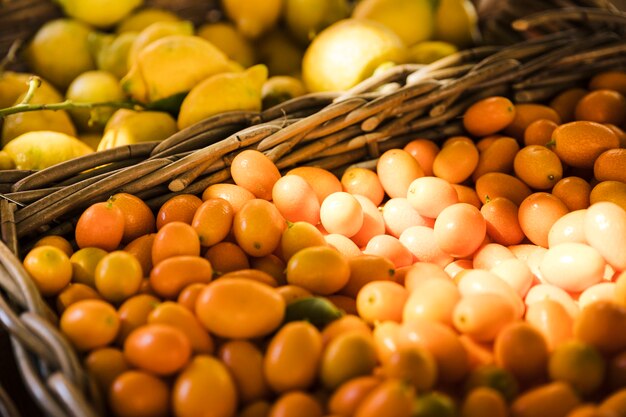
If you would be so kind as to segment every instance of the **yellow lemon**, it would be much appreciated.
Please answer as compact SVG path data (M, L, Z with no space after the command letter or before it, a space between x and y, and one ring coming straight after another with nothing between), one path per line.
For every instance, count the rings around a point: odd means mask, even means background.
M258 60L267 66L270 75L286 75L297 76L301 73L301 68L304 52L300 45L293 40L286 31L277 28L260 39L256 42Z
M137 143L155 141L160 141L172 135L177 131L176 122L172 116L165 112L149 111L135 111L127 109L119 109L112 116L105 127L104 134L97 148L98 151L109 149L114 147L127 145Z
M2 124L2 145L27 132L41 130L47 130L65 133L71 136L76 136L76 130L68 112L61 110L56 111L50 110L40 110L38 111L24 112L12 114L5 117ZM43 80L41 84L34 94L30 101L31 104L43 104L58 103L63 101L63 96L50 84ZM25 93L24 91L12 104L16 104L22 100Z
M11 156L5 151L4 150L0 150L0 170L4 170L15 169L16 165L15 166L15 162Z
M128 63L128 58L129 52L138 34L134 32L125 32L118 35L106 34L99 33L89 38L91 43L96 44L95 48L95 53L97 69L109 72L120 80L127 73L129 68Z
M124 99L124 94L120 86L117 78L110 73L105 71L95 70L85 72L78 76L70 85L66 93L66 98L74 102L92 103L114 101L120 101ZM115 110L113 107L100 107L92 109L69 109L69 113L75 122L76 126L83 131L102 131L104 126Z
M403 41L408 46L424 40L430 39L434 32L434 11L432 0L363 0L357 4L351 17L368 19L376 21L385 25L395 32Z
M47 131L32 131L19 136L7 144L4 149L15 162L17 169L26 170L40 170L65 161L94 152L91 148L76 138L59 132Z
M117 23L127 16L134 9L142 4L143 0L58 0L66 15L81 21L95 27L104 28L109 27Z
M44 24L37 32L28 47L26 57L33 71L63 90L81 73L95 68L95 64L90 51L88 37L92 30L82 22L70 19L56 19Z
M212 43L226 54L232 60L237 62L246 68L253 65L256 61L254 48L248 39L238 32L234 25L228 22L218 22L202 25L197 32L197 36L201 37Z
M302 65L303 79L308 90L313 92L326 91L342 91L350 88L371 75L378 66L387 61L398 63L404 62L406 52L402 40L390 29L380 23L363 19L345 19L330 26L321 32L313 41L305 53Z
M303 83L300 79L290 76L272 76L262 85L262 98L263 108L268 108L282 102L306 94L306 89Z
M262 1L254 0L221 0L222 7L228 18L234 22L239 32L247 38L254 39L267 32L275 26L281 14L282 8L282 0L266 0Z
M32 74L9 71L1 72L0 70L0 108L5 108L14 105L19 96L20 96L26 92L28 88L28 82Z
M116 33L120 34L128 32L140 32L153 23L158 22L167 22L165 21L173 22L181 19L174 13L168 10L152 7L149 8L144 8L134 12L124 18L116 27Z
M194 86L211 75L227 71L232 68L227 56L211 43L199 37L192 36L172 35L155 41L143 48L129 72L121 81L122 87L133 99L143 102L153 102L180 93L188 92Z
M194 30L192 22L187 21L176 21L172 22L156 22L143 29L136 37L128 53L128 67L132 66L136 60L139 53L144 47L157 40L172 35L184 35L189 36L193 35Z
M268 72L264 64L258 64L242 72L217 74L209 77L192 89L182 103L178 120L178 127L182 129L212 115L231 110L254 110L259 111L261 107L261 92L263 84L266 80Z
M328 26L335 22L348 17L350 13L350 6L348 0L284 0L284 19L289 32L301 43L306 45L313 39L315 35Z
M432 41L429 40L425 41L419 42L409 47L407 61L419 64L429 64L435 61L458 51L458 48L454 45L448 42L442 41Z
M453 44L460 48L469 47L478 41L480 37L477 13L473 4L470 0L440 0L439 6L435 15L435 39L445 41Z

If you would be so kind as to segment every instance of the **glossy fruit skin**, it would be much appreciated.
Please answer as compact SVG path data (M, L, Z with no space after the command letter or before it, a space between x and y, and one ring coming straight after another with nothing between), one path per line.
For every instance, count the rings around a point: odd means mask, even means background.
M162 205L157 213L156 220L156 226L158 231L166 224L175 221L179 221L187 224L191 224L194 214L202 203L201 199L194 195L188 194L181 194L173 197L167 201Z
M301 250L292 256L287 263L287 283L294 285L298 285L310 291L315 294L328 295L335 293L345 286L348 282L350 275L350 269L348 259L342 254L333 248L326 246L312 246Z
M236 410L238 397L234 382L225 365L214 357L206 355L197 355L191 361L176 377L172 390L172 407L175 415L181 417L194 417L200 415L211 417L229 417L234 415Z
M210 335L201 325L193 313L180 304L170 301L166 301L155 307L149 314L147 320L147 324L165 324L176 328L182 331L188 338L193 352L197 354L200 353L211 354L214 350L214 343Z
M121 417L129 417L141 415L145 416L164 417L167 415L170 407L169 389L165 381L147 372L135 370L129 370L119 375L112 383L109 392L109 403L114 414Z
M238 397L240 402L247 404L270 398L271 392L270 387L265 376L263 364L264 360L264 354L256 345L249 341L245 340L230 340L222 345L218 351L217 356L224 365L228 368L237 389Z
M281 328L272 338L266 352L264 360L264 373L270 386L274 392L282 393L292 390L304 390L311 387L315 381L322 352L322 338L320 332L312 325L304 321L289 322Z
M267 255L271 253L278 247L282 233L287 224L276 207L268 201L258 198L246 202L240 210L235 214L233 222L233 231L237 243L248 255L258 257Z
M443 209L435 221L434 230L434 237L437 244L444 252L456 257L464 257L473 253L480 245L483 241L486 233L486 222L480 211L475 207L466 203L455 203Z
M124 231L124 216L121 210L116 206L107 201L94 204L86 209L81 215L76 226L75 231L76 242L79 248L90 247L97 247L109 252L115 250L121 243Z
M107 302L100 300L84 300L75 303L69 306L62 315L60 319L60 329L70 340L75 347L81 351L85 351L100 347L106 346L114 340L120 327L120 321L117 313L113 307Z
M276 330L282 322L285 312L285 301L272 287L249 279L236 277L222 280L217 280L207 285L198 296L195 307L195 312L198 318L205 328L217 336L231 338L252 338L264 336Z
M476 102L469 107L464 114L463 121L464 126L472 135L480 137L493 134L501 130L510 124L513 120L515 116L515 106L508 98L504 97L494 96Z
M196 256L200 256L200 240L195 230L189 224L178 221L172 221L160 228L155 237L152 248L152 262L155 267L162 261L170 257L183 255Z
M259 151L253 150L245 150L236 155L231 164L231 174L235 183L249 190L258 198L270 201L272 197L272 188L281 176L276 166L269 158Z
M207 247L215 244L223 240L228 234L231 228L234 216L234 211L230 203L223 199L209 199L204 201L200 207L196 211L192 220L191 225L196 231L199 237L201 246Z
M151 271L149 275L150 285L153 291L158 295L166 299L175 299L186 286L196 283L206 284L212 281L213 275L213 269L210 263L207 259L198 256L184 255L170 257L158 263Z
M401 321L404 306L409 295L408 291L401 285L395 282L389 281L373 281L368 283L360 289L356 299L358 315L362 318L371 323L387 320Z
M113 303L119 303L135 294L139 291L143 277L143 273L141 265L135 257L127 252L123 251L113 251L103 257L96 266L94 278L96 288L103 297Z
M127 243L143 235L154 232L156 227L156 222L154 214L144 201L131 194L125 193L117 193L112 196L109 201L115 206L119 207L124 216L124 231L122 239L122 243Z
M44 245L32 249L26 256L23 262L24 267L33 279L34 283L44 296L50 296L58 294L61 291L69 284L72 278L72 265L67 255L60 249L54 246Z
M133 330L147 323L147 320L150 313L160 304L161 300L154 295L146 294L137 294L124 301L119 307L117 313L120 320L120 329L117 336L117 341L122 343Z
M131 365L158 375L171 375L177 372L187 364L191 356L192 351L191 344L187 336L180 329L164 324L149 324L139 327L130 333L124 342L124 356Z
M626 269L626 211L614 203L608 202L599 202L590 206L585 214L584 225L585 236L591 247L595 248L607 262L611 266L620 271Z
M503 296L496 294L485 293L465 296L459 301L455 307L453 315L453 321L456 328L463 333L468 335L475 340L485 342L493 341L502 328L515 319L515 308L512 303Z
M567 291L574 293L583 291L593 285L602 281L606 265L606 263L601 255L597 250L590 246L582 243L573 243L566 242L557 245L548 249L540 265L540 270L545 282L556 285Z
M424 172L417 161L412 155L405 151L400 149L392 149L382 154L377 163L376 170L381 183L385 192L389 197L394 198L398 197L405 198L411 182L417 178L424 176Z

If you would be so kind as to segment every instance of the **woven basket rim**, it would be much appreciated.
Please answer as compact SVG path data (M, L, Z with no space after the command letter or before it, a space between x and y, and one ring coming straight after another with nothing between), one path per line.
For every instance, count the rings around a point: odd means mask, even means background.
M527 18L519 24L539 36L504 46L483 46L465 50L427 66L399 65L363 82L347 92L307 94L261 112L229 112L202 121L173 135L164 141L131 145L92 154L38 172L0 171L0 184L11 184L0 201L1 236L0 247L0 308L7 318L3 323L10 333L19 366L38 404L50 415L103 415L104 406L93 384L82 367L79 358L55 326L56 318L26 273L17 255L42 233L71 234L78 213L91 202L104 201L113 192L128 192L146 199L153 209L177 193L199 194L210 184L230 179L228 167L234 155L244 149L258 149L265 153L283 170L302 164L318 166L339 172L352 165L370 166L384 150L399 147L418 136L435 140L464 133L460 119L464 110L478 99L492 95L506 95L518 102L543 100L603 69L626 68L626 42L620 28L626 27L626 14L602 8L550 10ZM571 21L594 27L569 29ZM36 368L43 363L52 372L42 373ZM545 26L559 30L541 34ZM385 90L376 89L381 85L392 86ZM594 29L599 25L607 29L600 31Z

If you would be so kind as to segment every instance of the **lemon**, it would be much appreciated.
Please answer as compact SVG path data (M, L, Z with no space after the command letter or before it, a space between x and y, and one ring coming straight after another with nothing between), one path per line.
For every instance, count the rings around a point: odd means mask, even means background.
M152 111L135 111L127 109L119 109L112 116L105 127L104 134L97 148L98 151L109 149L114 147L127 145L137 143L155 141L161 141L175 133L177 131L176 122L168 113Z
M4 150L0 150L0 170L6 170L15 169L16 166L14 161L12 157L5 151Z
M94 152L91 148L73 136L58 132L48 131L43 130L29 132L19 136L7 144L4 149L15 162L17 169L24 170L40 170L65 161Z
M276 29L260 39L257 43L257 54L259 61L267 65L270 76L279 75L286 75L297 76L300 74L304 51L284 30Z
M221 0L222 8L230 20L234 22L239 32L244 36L250 39L255 39L275 27L281 14L282 8L282 0L266 0L262 1L254 0Z
M290 99L306 94L306 89L303 83L300 79L290 76L272 76L262 85L262 98L263 108L268 108Z
M138 10L125 17L116 27L116 33L120 34L130 32L140 32L153 23L158 22L173 22L181 20L176 14L168 10L151 7Z
M313 39L315 35L328 26L335 22L348 17L350 13L350 6L346 0L285 0L283 14L286 25L290 33L301 43L306 45Z
M74 102L91 103L114 101L120 101L124 99L124 93L120 87L118 79L109 72L97 70L85 72L78 76L70 85L66 93L66 98ZM69 109L69 112L77 127L83 131L102 131L106 123L113 113L115 108L109 107L99 107L92 110L88 109Z
M237 62L246 68L252 66L256 61L255 52L252 45L249 40L236 30L235 26L228 22L207 23L200 27L197 32L197 36L201 37L212 43L221 50L231 59Z
M371 75L378 66L384 62L389 61L397 63L403 62L406 52L402 40L390 29L380 23L368 20L351 18L337 22L325 29L317 36L306 50L302 64L303 78L308 90L313 92L326 91L342 91L350 88Z
M95 68L95 63L90 52L88 37L92 30L82 22L70 19L56 19L44 24L36 33L27 50L26 57L33 71L63 90L81 73Z
M128 60L128 66L131 67L135 61L139 53L143 48L156 40L173 35L184 35L189 36L193 35L194 30L192 22L187 21L176 21L172 22L157 22L150 25L141 31L136 37L129 51Z
M122 87L133 99L143 102L151 102L171 96L175 94L187 92L194 86L211 75L231 70L232 67L226 55L211 43L197 36L172 35L155 41L143 48L129 72L121 81Z
M117 23L127 16L134 9L142 4L143 0L57 0L61 6L66 15L98 28L107 28Z
M68 113L63 110L54 111L50 110L39 110L41 111L24 112L12 114L5 117L2 124L2 144L4 145L13 139L27 132L39 130L47 130L65 133L72 136L76 136L76 129ZM63 96L50 84L43 80L41 84L34 94L30 101L31 104L43 104L58 103L63 101ZM22 100L25 92L12 103L16 104Z
M32 74L9 71L0 72L0 108L5 108L14 105L19 96L20 96L26 92L28 88L28 82Z
M220 73L209 77L192 89L182 103L178 119L178 127L182 129L212 115L231 110L246 110L259 111L261 107L261 89L268 76L267 66L260 64L249 68L243 72Z
M440 0L439 6L436 11L435 16L435 39L445 41L453 44L460 48L468 47L476 43L480 36L478 28L478 19L476 10L473 4L470 0Z
M404 42L408 46L431 38L435 29L434 9L432 0L363 0L357 4L352 14L353 18L363 18L376 21L385 25L395 32Z
M97 69L110 72L117 78L120 79L127 73L129 68L128 63L128 58L129 52L138 34L134 32L126 32L118 35L104 34L100 34L90 37L90 41L92 41L99 44L95 52Z
M426 41L419 42L411 46L408 50L408 54L407 61L419 64L429 64L435 61L458 51L458 48L454 45L448 42L442 41L432 41L428 40Z

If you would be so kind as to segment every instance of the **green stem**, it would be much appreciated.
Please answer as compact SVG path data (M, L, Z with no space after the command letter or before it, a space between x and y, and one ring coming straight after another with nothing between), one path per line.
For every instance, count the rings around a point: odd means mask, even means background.
M28 105L32 99L36 90L40 87L42 83L41 79L37 76L31 76L28 81L28 89L23 99L22 100L18 105Z
M0 109L0 118L13 114L25 112L44 110L56 110L79 109L92 109L100 107L106 107L121 108L135 110L141 110L144 108L137 103L129 101L115 101L88 103L74 102L70 100L66 100L60 103L40 104L21 103L8 108Z

